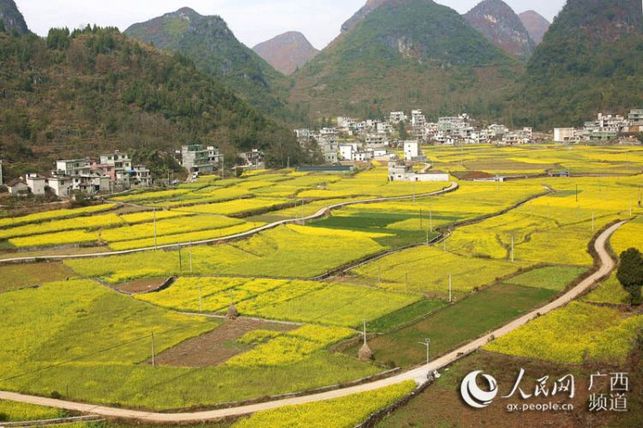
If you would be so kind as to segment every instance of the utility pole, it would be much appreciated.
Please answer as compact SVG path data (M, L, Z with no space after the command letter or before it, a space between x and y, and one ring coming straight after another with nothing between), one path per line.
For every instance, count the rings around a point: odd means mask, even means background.
M429 221L430 231L433 232L433 227L432 214L432 210L430 210L429 213Z
M576 201L578 204L579 196L579 192L578 185L576 185Z
M381 287L381 279L382 281L381 274L381 267L382 266L378 265L378 287Z
M422 231L423 227L423 213L421 207L420 209L420 228Z
M152 339L152 366L155 367L156 365L155 346L155 336L153 330L151 335Z
M179 245L178 248L179 263L180 273L182 273L182 262L181 245Z
M430 361L430 340L431 339L427 338L422 342L417 342L420 344L426 347L426 365L428 365Z
M203 298L202 286L200 284L199 289L199 312L203 312L202 298Z
M409 285L408 272L406 272L405 275L405 280L407 294L409 291Z

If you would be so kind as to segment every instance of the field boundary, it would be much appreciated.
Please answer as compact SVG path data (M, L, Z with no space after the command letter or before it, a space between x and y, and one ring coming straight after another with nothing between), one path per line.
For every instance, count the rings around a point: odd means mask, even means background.
M162 245L129 250L70 255L50 255L23 257L0 259L0 264L32 263L37 262L66 260L67 259L80 259L99 258L118 255L124 255L159 250L170 250L197 245L216 244L234 241L252 236L258 233L284 225L291 224L295 224L317 219L325 216L329 214L334 210L357 204L367 204L430 197L450 193L457 190L459 186L458 182L452 182L449 186L437 191L426 193L392 197L375 198L371 199L343 202L324 207L313 214L305 217L301 217L286 219L267 224L248 231L228 236L205 240Z

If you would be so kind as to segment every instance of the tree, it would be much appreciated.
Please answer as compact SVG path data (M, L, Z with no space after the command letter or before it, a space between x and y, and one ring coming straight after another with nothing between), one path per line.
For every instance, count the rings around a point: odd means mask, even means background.
M406 129L406 125L404 121L400 121L402 122L399 122L399 129L398 127L399 132L399 136L400 140L406 140L408 137L408 133Z
M0 33L2 33L6 32L4 21L1 18L0 20Z
M622 286L631 295L631 304L639 304L641 300L641 289L643 285L643 255L635 248L631 248L620 254L620 261L617 273L617 277Z

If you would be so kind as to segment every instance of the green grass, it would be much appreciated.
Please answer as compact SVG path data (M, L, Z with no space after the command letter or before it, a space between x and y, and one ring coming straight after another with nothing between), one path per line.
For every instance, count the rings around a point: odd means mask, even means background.
M550 290L506 285L495 285L444 309L438 311L426 319L397 331L377 337L369 342L377 362L406 367L424 362L425 350L417 343L427 338L431 338L431 355L435 357L451 350L458 346L482 335L527 312L531 309L549 300L556 293ZM352 349L348 352L356 355L357 349Z
M530 287L544 288L556 291L561 291L587 270L581 267L549 266L532 270L514 277L505 282L515 285L520 285Z
M368 232L391 234L391 236L377 238L376 241L385 246L393 248L397 248L413 244L421 243L426 241L426 230L429 226L429 222L428 218L424 219L423 227L420 227L420 217L411 213L391 213L376 211L354 210L348 209L348 215L338 215L329 217L312 223L311 226L317 227L352 230ZM408 222L409 221L417 222L417 226L416 230L412 230L394 227L396 223ZM431 232L429 236L430 241L437 236L437 233ZM448 220L455 221L456 217L449 216ZM440 220L436 216L436 222ZM427 212L424 216L428 216Z
M371 333L373 332L384 333L406 324L424 317L441 308L446 304L443 301L437 300L422 299L422 300L398 310L390 313L367 324L367 328Z

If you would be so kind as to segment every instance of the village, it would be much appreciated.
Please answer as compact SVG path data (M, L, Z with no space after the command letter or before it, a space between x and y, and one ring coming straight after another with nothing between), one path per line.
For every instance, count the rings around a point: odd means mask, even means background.
M643 109L632 109L627 117L617 115L598 113L597 120L586 122L583 128L556 128L550 133L535 133L531 127L513 130L502 124L493 123L487 126L478 126L477 121L465 113L455 116L439 117L437 122L429 122L421 110L415 109L408 115L403 111L390 112L388 120L363 120L342 116L336 117L336 127L324 126L317 130L299 128L294 131L300 144L309 150L312 142L316 143L326 163L348 165L375 160L389 163L389 181L449 181L449 173L433 170L422 152L422 145L443 145L447 146L481 144L494 144L505 146L552 142L561 143L640 143L636 136L643 128ZM426 163L421 172L414 172L413 164Z
M79 195L88 196L103 194L111 194L138 189L144 189L161 184L167 185L178 184L178 180L155 180L151 171L145 165L135 164L128 153L116 150L112 153L99 155L97 159L85 158L55 160L54 169L48 174L30 173L5 183L6 188L11 196L44 196L48 194L62 199L73 198ZM222 170L224 156L217 147L193 144L183 146L175 152L175 158L188 173L188 181L194 180L201 174L210 174ZM253 150L252 152L239 154L246 167L258 167L262 165L263 155L259 150ZM0 159L0 186L4 183L2 167L3 163Z

